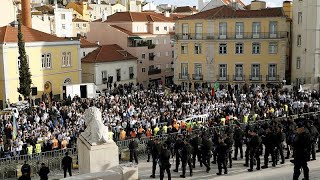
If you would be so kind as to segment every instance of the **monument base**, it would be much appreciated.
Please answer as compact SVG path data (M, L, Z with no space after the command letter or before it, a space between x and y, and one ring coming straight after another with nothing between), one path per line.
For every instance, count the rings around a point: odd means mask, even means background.
M92 145L84 138L80 135L77 142L78 152L78 158L79 170L80 174L86 174L90 173L103 172L108 170L109 169L119 166L119 158L118 147L114 141L107 143L99 145Z

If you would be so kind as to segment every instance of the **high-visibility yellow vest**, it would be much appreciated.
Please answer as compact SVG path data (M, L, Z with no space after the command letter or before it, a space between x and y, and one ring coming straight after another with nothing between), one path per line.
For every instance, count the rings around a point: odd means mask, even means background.
M286 103L284 106L285 112L288 112L288 105Z
M160 130L158 126L154 128L154 136L157 135L158 131Z
M222 125L226 125L225 124L226 119L225 118L221 118Z
M165 124L162 128L163 132L166 133L167 133L167 128L168 128Z
M39 143L35 145L35 153L39 153L37 154L41 153L41 145Z
M33 146L28 146L27 149L27 153L28 155L32 155L33 151Z
M248 115L244 115L243 120L244 123L248 123Z
M187 123L186 122L186 127L188 130L191 126L192 125L190 121Z
M256 114L254 114L253 117L253 121L256 121L256 119L258 115Z

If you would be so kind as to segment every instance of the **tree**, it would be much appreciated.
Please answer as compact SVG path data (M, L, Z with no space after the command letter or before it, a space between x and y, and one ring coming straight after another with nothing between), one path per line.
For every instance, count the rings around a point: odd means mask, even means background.
M22 95L23 95L25 99L29 97L31 92L31 83L32 85L31 75L28 62L26 53L25 48L25 43L23 39L23 36L21 28L21 22L22 21L18 20L18 39L19 57L20 62L19 73L19 85L18 92Z

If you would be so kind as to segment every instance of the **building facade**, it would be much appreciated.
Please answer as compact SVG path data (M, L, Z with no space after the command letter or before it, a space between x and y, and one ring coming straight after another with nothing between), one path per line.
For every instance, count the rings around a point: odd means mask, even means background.
M39 102L43 94L50 99L54 98L58 99L63 96L63 86L69 83L77 84L81 82L81 64L79 55L80 43L79 41L71 41L64 38L61 38L48 34L23 26L22 28L22 32L24 36L25 46L27 56L32 77L32 87L37 87L37 95L33 97ZM18 32L16 27L8 26L0 27L0 98L0 108L4 107L4 103L8 98L12 104L13 103L18 101L19 93L16 91L19 86L19 69L20 63L18 58L19 56L17 34Z
M94 26L88 34L88 40L91 42L100 42L100 44L117 44L134 56L138 58L137 73L137 81L145 85L156 83L164 83L168 84L172 82L173 75L173 71L172 67L173 63L173 52L174 48L171 40L173 39L175 16L168 14L163 14L151 12L143 12L139 13L135 12L121 12L109 16L105 22L92 22L90 26Z
M316 0L309 0L305 1L299 0L293 0L293 17L292 26L293 30L292 35L292 79L293 85L308 84L316 84L320 82L320 1Z
M53 34L59 37L73 37L73 26L72 22L73 16L72 12L74 12L70 9L56 8L54 10L54 28L55 26L54 32Z
M87 21L91 20L90 19L90 16L92 9L89 5L87 1L83 1L81 2L69 2L66 6L65 8L68 9L72 9L73 11L73 18L76 18L81 19Z
M73 32L71 37L76 37L81 36L86 37L88 32L90 31L90 23L87 21L80 19L76 18L72 20L72 26Z
M176 40L175 49L176 55L174 79L175 83L181 85L185 88L195 88L204 83L211 85L216 82L223 84L232 84L238 87L244 84L256 84L281 83L285 77L285 69L287 60L288 34L289 31L286 20L287 20L282 8L265 8L258 10L237 10L230 6L222 6L180 19L176 23Z

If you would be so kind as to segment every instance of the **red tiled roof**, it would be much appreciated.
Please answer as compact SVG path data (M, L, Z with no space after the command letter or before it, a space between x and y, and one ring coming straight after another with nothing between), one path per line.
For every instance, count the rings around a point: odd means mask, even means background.
M89 22L87 21L82 19L76 18L75 18L71 21L74 22Z
M180 6L182 7L178 7L172 12L175 13L179 13L194 12L198 12L195 8L188 6Z
M23 38L25 42L51 42L66 41L70 41L64 38L57 37L53 35L49 34L30 28L26 27L27 26L22 26L22 28ZM18 42L17 33L18 35L18 28L17 28L10 26L2 26L4 27L0 27L0 43L7 42Z
M169 17L163 16L165 15L161 13L149 12L118 12L114 14L107 17L107 20L104 22L174 22L176 16L172 15Z
M129 53L123 50L119 45L113 44L111 45L103 45L98 48L90 53L82 59L82 62L89 63L94 63L111 62L129 60L133 60L138 59ZM126 57L125 55L126 53Z
M181 20L198 19L212 19L231 18L249 18L270 17L285 17L284 11L281 7L277 8L269 8L258 10L236 10L229 6L224 5L226 6L221 6L216 8L201 12L197 13L198 14L188 16L180 19L183 19Z
M80 38L80 47L83 48L98 47L100 46L95 43L92 43L83 38Z

